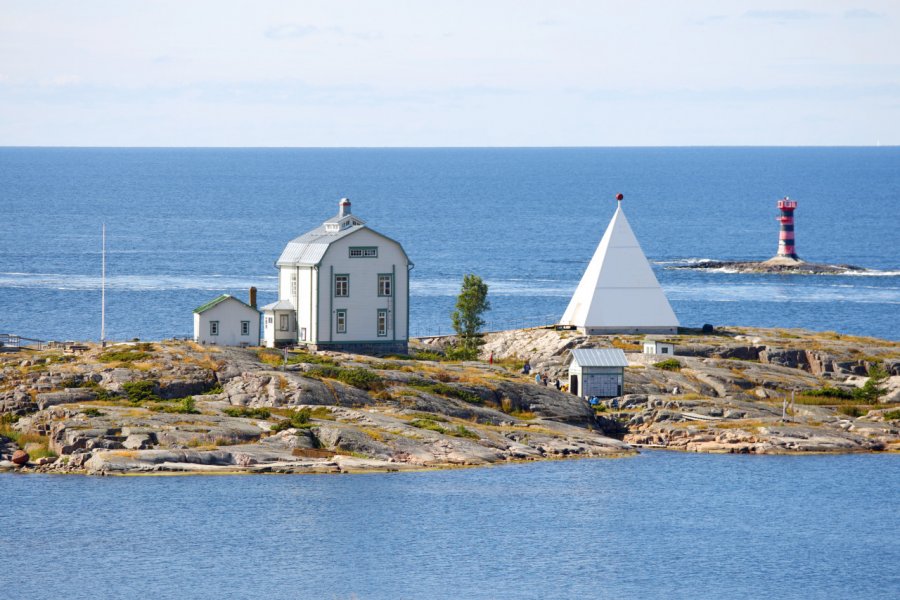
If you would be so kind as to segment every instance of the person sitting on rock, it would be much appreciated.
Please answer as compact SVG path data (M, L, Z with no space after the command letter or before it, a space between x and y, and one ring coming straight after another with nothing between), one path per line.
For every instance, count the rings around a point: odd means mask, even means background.
M522 369L522 373L528 376L531 370L531 366L530 363L526 360L524 364Z

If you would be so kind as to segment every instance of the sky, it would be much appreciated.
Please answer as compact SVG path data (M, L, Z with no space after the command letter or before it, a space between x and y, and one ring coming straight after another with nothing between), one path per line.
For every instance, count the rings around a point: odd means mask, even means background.
M264 146L268 147L497 146L900 145L900 1L634 0L630 1L526 0L338 0L0 1L0 146Z

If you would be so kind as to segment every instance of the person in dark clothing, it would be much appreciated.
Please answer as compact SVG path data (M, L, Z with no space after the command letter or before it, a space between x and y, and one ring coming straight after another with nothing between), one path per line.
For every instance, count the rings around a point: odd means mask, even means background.
M531 367L530 363L526 360L523 366L522 373L526 375L529 375L531 371Z

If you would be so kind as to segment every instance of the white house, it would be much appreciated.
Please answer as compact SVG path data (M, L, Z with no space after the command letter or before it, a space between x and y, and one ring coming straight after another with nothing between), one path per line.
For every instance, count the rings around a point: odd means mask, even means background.
M222 295L194 310L194 341L204 344L211 344L227 346L258 346L260 342L259 312L255 305L256 288L251 288L250 293L251 304L247 304L235 297L227 294Z
M290 241L275 264L279 274L278 301L262 307L265 346L304 345L313 349L325 349L374 354L407 353L409 332L409 273L413 265L399 243L367 227L364 221L351 213L351 201L345 198L339 202L339 213L316 228Z
M624 370L628 363L624 353L621 349L576 349L571 351L571 360L569 368L569 389L571 393L586 398L596 397L607 398L622 396L624 389Z
M653 272L622 210L620 193L617 197L619 205L602 238L559 324L574 327L589 335L615 333L676 333L679 322Z
M652 354L675 355L675 345L671 343L648 337L643 342L643 354Z

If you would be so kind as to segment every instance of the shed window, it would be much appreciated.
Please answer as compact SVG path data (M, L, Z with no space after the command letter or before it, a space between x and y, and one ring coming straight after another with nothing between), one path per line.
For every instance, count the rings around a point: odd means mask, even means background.
M244 336L249 336L250 332L250 321L241 321L241 335Z
M334 297L349 297L349 275L343 274L334 276Z
M282 331L287 331L289 327L289 315L279 315L279 329Z
M662 347L661 350L661 354L667 354L668 352L668 348L666 347Z
M336 311L336 333L347 333L347 313L346 309L340 309Z
M213 336L217 336L219 333L219 321L210 321L210 335Z

